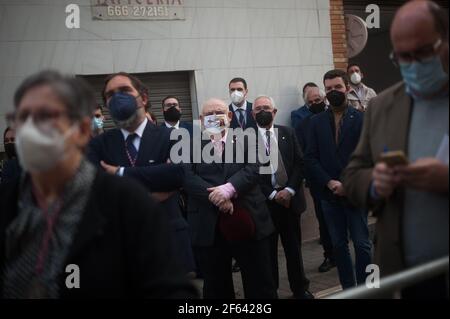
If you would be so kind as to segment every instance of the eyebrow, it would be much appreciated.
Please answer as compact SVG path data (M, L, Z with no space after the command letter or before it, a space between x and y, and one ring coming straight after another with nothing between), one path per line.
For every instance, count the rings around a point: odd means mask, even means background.
M112 93L116 91L123 91L128 90L132 90L134 89L130 86L128 85L124 85L122 86L121 86L115 89L112 89L106 92L105 94L107 95Z
M210 112L207 112L204 114L211 115L215 113L216 114L225 114L225 111L208 111Z

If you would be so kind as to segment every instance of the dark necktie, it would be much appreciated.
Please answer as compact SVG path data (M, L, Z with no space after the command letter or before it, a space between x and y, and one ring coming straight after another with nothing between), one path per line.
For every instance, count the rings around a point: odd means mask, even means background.
M130 134L126 139L126 147L128 158L130 162L131 165L134 166L137 158L138 152L136 148L133 143L135 139L137 136L137 134L133 133L134 134Z
M270 155L271 141L270 143L271 139L271 134L270 130L266 130L266 137L267 141L266 148L266 155L268 156Z
M267 143L267 151L268 155L270 155L272 147L275 152L277 152L276 156L278 156L278 159L276 171L273 173L275 181L275 185L272 186L277 186L283 188L285 187L288 181L288 178L283 159L277 143L274 136L272 136L272 132L269 130L266 131Z
M243 109L239 108L237 110L239 115L238 118L238 122L241 128L244 128L246 123L245 122L245 114Z

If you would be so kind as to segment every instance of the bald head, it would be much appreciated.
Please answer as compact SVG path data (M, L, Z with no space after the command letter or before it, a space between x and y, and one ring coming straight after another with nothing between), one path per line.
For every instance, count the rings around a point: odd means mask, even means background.
M215 98L214 98L207 100L202 106L202 110L201 115L206 116L206 115L219 114L226 114L230 111L227 105L223 100Z
M395 51L410 51L424 46L434 42L437 38L447 39L448 27L448 21L446 21L446 15L440 7L433 2L425 0L413 0L408 2L399 9L396 14L391 27L391 38Z
M391 27L391 39L394 51L398 54L405 53L414 53L433 46L440 38L444 44L439 48L439 53L444 66L448 71L448 21L445 13L436 3L425 0L414 0L408 2L399 9L396 14Z

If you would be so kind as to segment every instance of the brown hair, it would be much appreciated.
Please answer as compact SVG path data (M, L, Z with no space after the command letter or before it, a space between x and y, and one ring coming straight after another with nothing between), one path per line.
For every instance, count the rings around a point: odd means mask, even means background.
M106 105L106 99L105 92L107 84L114 78L118 76L122 76L126 77L130 80L133 87L138 91L140 95L144 95L148 97L148 89L142 81L137 77L128 73L124 72L119 72L107 76L105 79L104 84L102 91L102 96L104 104Z

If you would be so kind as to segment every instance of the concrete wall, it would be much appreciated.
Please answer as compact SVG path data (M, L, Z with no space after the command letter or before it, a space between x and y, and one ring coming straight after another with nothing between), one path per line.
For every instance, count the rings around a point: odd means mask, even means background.
M279 104L278 123L288 123L290 111L297 107L299 88L307 81L321 82L322 74L333 66L329 10L329 0L185 0L186 21L93 21L89 0L0 0L0 130L5 127L3 114L12 109L12 97L17 86L26 76L43 69L51 68L74 74L104 74L118 71L137 72L152 72L186 70L194 70L198 103L212 96L228 99L227 84L232 77L241 76L248 80L251 100L258 94L271 94ZM81 29L67 29L65 25L65 5L75 3L81 7Z

